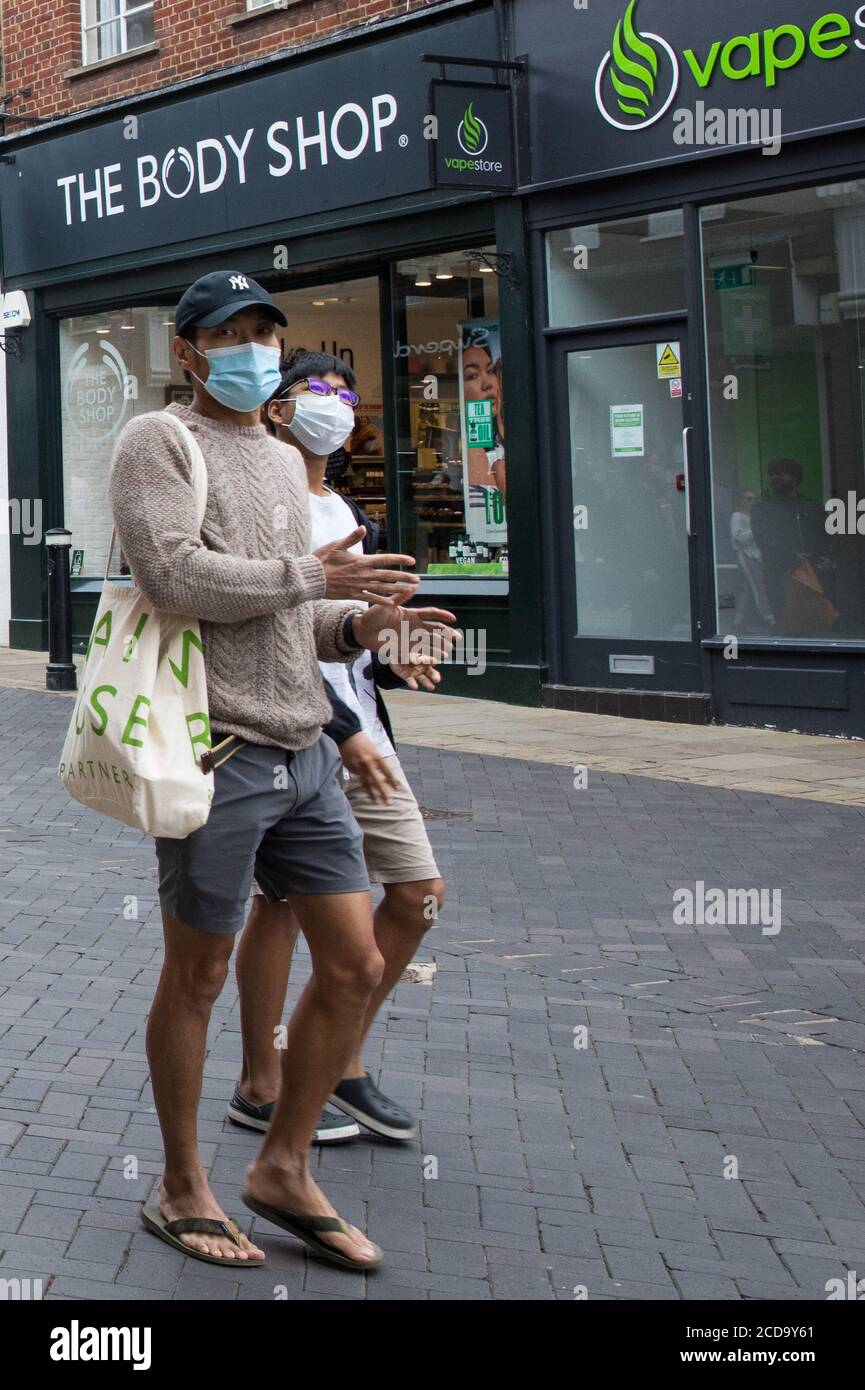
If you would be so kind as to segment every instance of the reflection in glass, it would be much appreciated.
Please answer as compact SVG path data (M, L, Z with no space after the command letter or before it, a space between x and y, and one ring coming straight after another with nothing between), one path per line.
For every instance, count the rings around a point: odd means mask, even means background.
M451 252L396 265L394 272L396 382L399 430L398 448L402 526L401 548L417 556L417 572L458 573L464 576L507 573L505 498L506 482L504 409L497 276L462 252Z
M61 406L65 524L72 532L72 549L83 551L82 576L102 577L112 528L106 492L113 450L122 427L134 415L163 408L171 399L192 398L169 347L174 333L173 307L135 307L66 318L60 322Z
M710 412L718 632L753 636L862 638L865 634L865 537L857 532L856 501L863 496L865 421L863 406L865 287L865 181L848 182L741 200L716 209L702 227Z
M547 234L546 243L549 296L549 322L551 326L579 326L647 314L682 310L686 304L685 287L683 222L681 210L671 210L613 222L558 229Z

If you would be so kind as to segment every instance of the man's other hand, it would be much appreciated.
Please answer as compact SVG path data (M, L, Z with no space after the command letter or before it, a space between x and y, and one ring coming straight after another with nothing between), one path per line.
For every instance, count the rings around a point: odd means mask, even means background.
M402 600L410 596L410 591L403 589L398 601L375 604L354 618L351 628L359 645L369 650L380 653L381 659L393 665L414 665L418 656L438 664L450 654L460 635L450 624L457 622L455 615L448 611L435 608L408 608L401 606Z

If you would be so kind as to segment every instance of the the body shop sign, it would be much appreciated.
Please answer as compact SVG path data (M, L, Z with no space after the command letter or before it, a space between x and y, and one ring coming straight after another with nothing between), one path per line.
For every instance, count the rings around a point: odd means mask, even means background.
M560 0L515 0L515 51L530 53L530 110L534 181L587 177L750 145L776 153L786 140L865 123L865 4L847 0L835 7L820 0L725 0L724 5L694 4L692 0L611 0L578 8L560 4Z
M429 142L424 136L428 81L420 55L432 45L443 54L496 56L497 40L492 14L485 11L309 60L256 78L236 78L230 85L143 110L122 111L70 134L38 139L14 148L14 163L0 165L0 189L5 273L8 277L155 246L169 246L218 234L402 195L430 187Z

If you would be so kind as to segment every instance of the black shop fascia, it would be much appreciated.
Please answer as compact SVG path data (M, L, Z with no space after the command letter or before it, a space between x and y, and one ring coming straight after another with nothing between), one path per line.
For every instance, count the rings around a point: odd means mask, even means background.
M865 67L865 5L807 0L728 0L722 7L683 0L625 0L564 7L555 0L514 0L509 43L529 57L532 179L520 186L530 230L540 431L540 473L548 676L543 699L559 707L686 722L719 721L861 737L865 734L865 398L861 341L865 311L865 142L861 94Z
M71 533L74 641L85 646L109 555L107 484L115 440L129 417L189 397L170 350L174 305L193 278L221 267L262 280L288 316L282 345L334 352L353 367L362 399L350 448L333 460L332 481L379 523L390 547L417 555L424 601L440 601L457 613L467 633L466 663L446 673L452 691L538 703L542 681L538 530L508 527L508 513L531 516L536 505L530 413L509 423L506 475L502 400L525 397L529 349L522 218L512 193L514 178L510 81L489 65L503 58L500 27L491 4L453 1L367 29L56 121L0 140L4 291L24 291L32 314L31 325L7 336L9 497L40 500L43 529L64 525ZM12 576L10 644L44 651L47 638L45 547L13 532L9 537ZM429 54L460 59L453 68L423 61Z

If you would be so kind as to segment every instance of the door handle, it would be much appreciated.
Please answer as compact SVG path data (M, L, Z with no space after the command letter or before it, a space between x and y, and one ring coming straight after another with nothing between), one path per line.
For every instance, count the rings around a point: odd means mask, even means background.
M682 429L683 455L683 460L685 492L686 530L689 537L694 534L692 523L690 491L690 465L689 438L693 427L689 426Z

